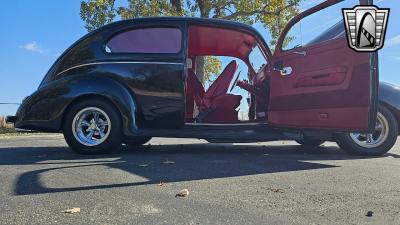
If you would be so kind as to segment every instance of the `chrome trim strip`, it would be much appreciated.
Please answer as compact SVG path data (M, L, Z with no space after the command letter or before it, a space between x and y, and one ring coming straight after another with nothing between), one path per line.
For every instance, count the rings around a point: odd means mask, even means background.
M131 62L126 61L126 62L121 61L119 62L97 62L82 64L77 65L66 69L56 74L58 75L55 76L59 76L59 75L71 70L82 67L94 65L111 64L153 64L170 65L184 65L184 63L180 63L162 62L144 62L134 61L136 62L129 61Z

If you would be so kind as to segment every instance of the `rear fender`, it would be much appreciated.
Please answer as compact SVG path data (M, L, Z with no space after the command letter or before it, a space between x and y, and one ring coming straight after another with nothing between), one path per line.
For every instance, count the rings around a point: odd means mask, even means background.
M87 76L74 76L66 77L52 82L38 90L23 102L17 114L17 118L16 127L28 129L43 130L58 131L62 130L62 124L65 113L69 106L85 97L96 96L104 98L113 103L120 112L124 129L123 131L126 136L132 136L138 133L137 121L137 108L134 94L129 91L126 87L117 81L107 77L97 77Z

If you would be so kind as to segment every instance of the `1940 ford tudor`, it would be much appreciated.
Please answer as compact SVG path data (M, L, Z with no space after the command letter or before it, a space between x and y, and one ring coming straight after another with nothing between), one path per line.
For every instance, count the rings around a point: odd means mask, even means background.
M332 9L341 17L341 8L350 8L357 4L368 2L329 0L301 13L290 21L277 42L273 55L262 37L254 28L240 23L222 20L178 17L143 18L112 23L90 33L78 41L65 51L46 74L37 91L23 101L15 117L9 118L17 128L56 132L62 131L70 148L79 153L104 153L114 150L123 143L130 145L144 144L152 137L200 138L213 142L245 142L287 140L295 140L305 145L318 145L324 141L339 140L344 132L372 133L375 128L377 113L377 87L378 83L377 54L357 52L349 48L342 20L318 32L313 29L314 38L305 43L291 46L292 30L304 20L323 10ZM206 91L196 74L197 56L226 56L234 58ZM235 86L247 92L248 113L246 121L239 120L237 110L243 97L230 92ZM243 62L248 68L248 80L239 80L238 61Z

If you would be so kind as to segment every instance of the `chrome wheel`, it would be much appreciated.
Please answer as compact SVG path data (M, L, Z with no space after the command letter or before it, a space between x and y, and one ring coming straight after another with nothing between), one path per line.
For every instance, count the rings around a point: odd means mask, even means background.
M381 145L385 142L388 137L389 133L389 124L386 118L379 112L378 111L377 119L374 132L372 133L367 134L355 133L350 133L350 136L353 141L358 145L365 148L373 148L377 147Z
M86 146L95 146L100 144L104 142L108 137L110 133L111 129L111 121L108 115L102 110L98 108L94 107L89 107L83 109L77 113L73 120L72 124L72 128L73 134L76 140L80 143Z

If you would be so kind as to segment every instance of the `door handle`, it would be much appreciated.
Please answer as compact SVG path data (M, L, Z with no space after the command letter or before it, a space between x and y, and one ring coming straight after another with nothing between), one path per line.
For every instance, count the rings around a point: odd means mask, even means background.
M281 72L279 73L283 76L291 75L293 71L292 67L284 67L283 69L273 68L274 72L275 71Z
M296 51L292 53L296 54L301 55L303 56L306 56L307 54L307 52L305 51Z

